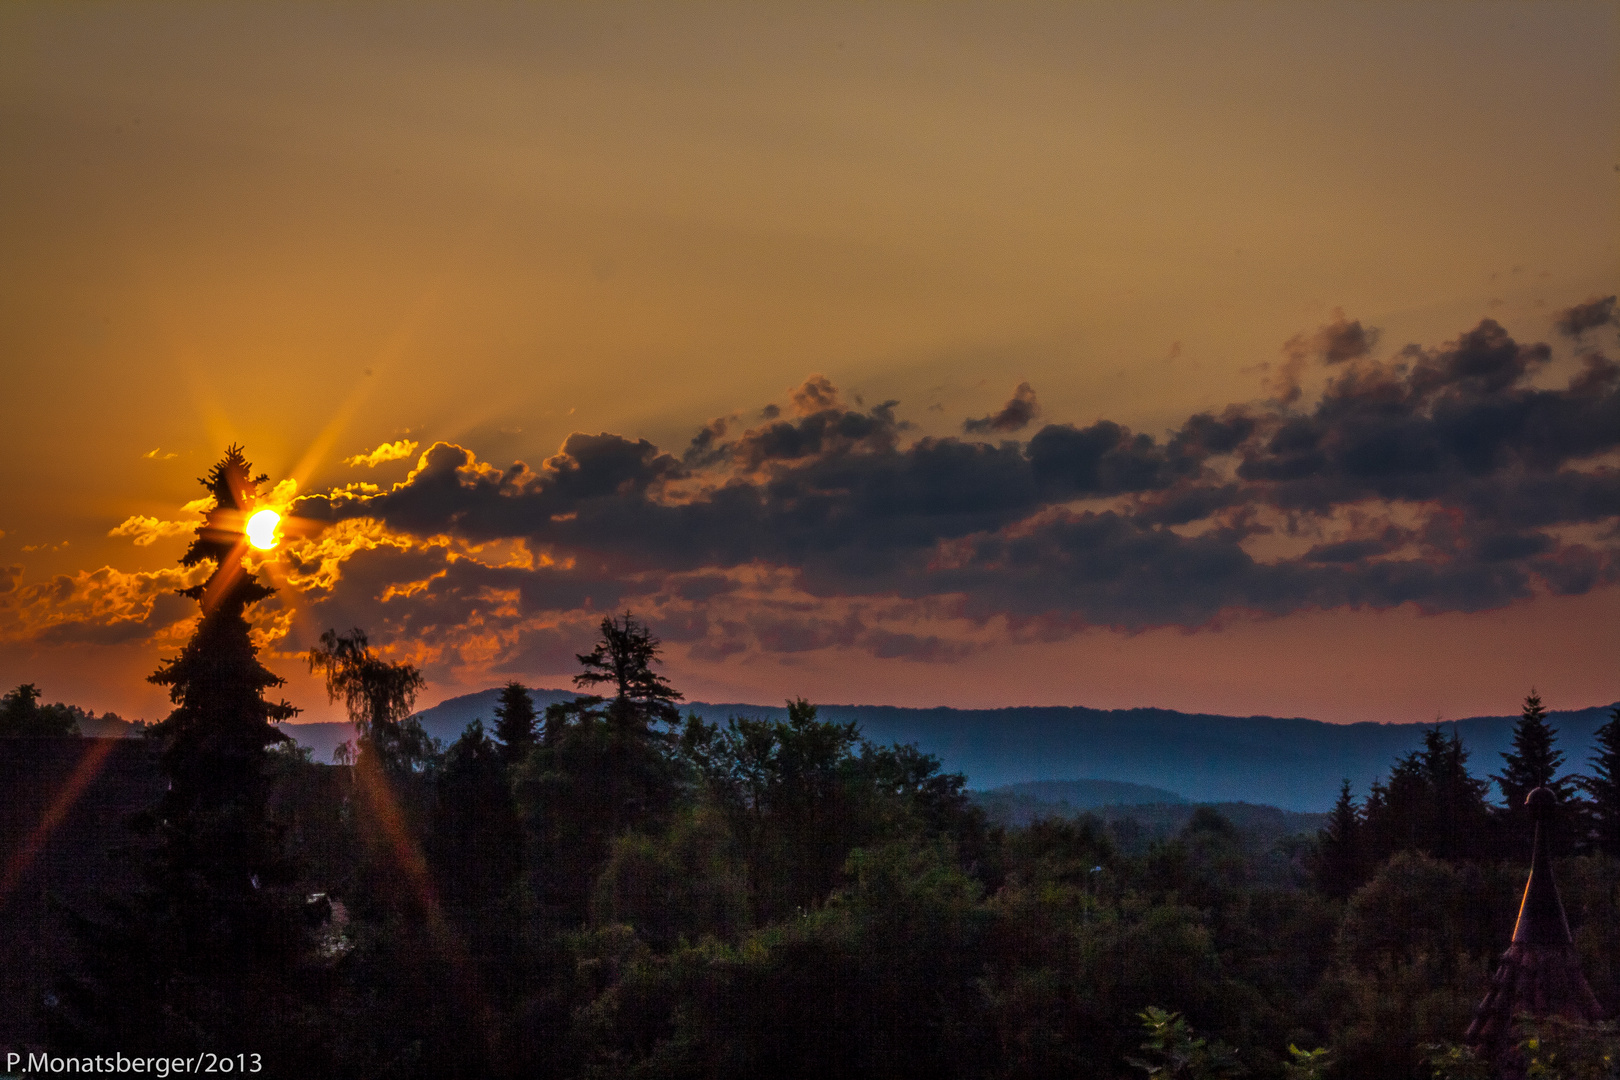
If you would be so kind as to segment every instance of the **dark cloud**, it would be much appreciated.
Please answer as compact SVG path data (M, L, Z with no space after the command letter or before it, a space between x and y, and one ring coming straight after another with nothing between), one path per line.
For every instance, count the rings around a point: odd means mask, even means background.
M839 409L841 402L839 393L831 382L825 376L817 374L810 377L792 393L791 399L797 412L802 416Z
M1035 392L1028 382L1022 382L1015 389L1014 394L998 412L979 419L969 419L963 423L964 432L969 434L990 432L1009 433L1021 430L1027 426L1039 415L1040 409Z
M1572 337L1580 337L1585 331L1616 323L1617 296L1612 295L1606 298L1593 297L1584 303L1574 305L1558 313L1555 317L1554 327L1562 334Z
M1253 493L1282 507L1322 509L1366 497L1419 500L1456 498L1476 477L1511 481L1527 472L1547 474L1572 461L1620 447L1620 396L1616 395L1617 372L1594 362L1564 390L1537 389L1526 381L1551 359L1546 345L1519 345L1493 320L1485 320L1449 346L1431 350L1408 346L1397 363L1354 365L1331 381L1312 413L1262 415L1242 449L1239 477L1265 486Z
M1317 359L1326 364L1338 364L1368 356L1376 345L1379 335L1378 329L1363 327L1359 320L1347 320L1342 310L1336 310L1334 321L1326 324L1309 334L1297 335L1284 344L1284 354L1290 358L1304 360Z
M1348 564L1359 563L1376 556L1386 555L1400 547L1408 539L1402 531L1391 527L1378 536L1345 540L1315 545L1302 556L1306 562Z
M718 659L748 649L788 653L835 647L941 661L965 646L906 619L1003 617L1031 632L1063 634L1087 625L1204 627L1234 610L1276 616L1299 610L1414 605L1425 611L1479 611L1515 601L1539 589L1577 593L1615 580L1620 473L1607 456L1620 448L1620 365L1592 353L1563 389L1540 385L1554 354L1545 344L1521 343L1488 318L1440 347L1408 346L1382 361L1371 356L1375 333L1344 317L1289 342L1290 362L1321 364L1326 388L1308 408L1283 398L1202 412L1158 438L1111 421L1047 424L1023 442L910 436L894 402L851 408L827 378L815 375L793 393L793 418L769 411L750 428L729 417L702 427L679 460L647 442L612 434L575 434L537 467L485 465L463 446L434 443L405 483L383 494L335 493L300 500L296 512L327 521L369 517L400 533L473 544L520 539L541 561L533 566L487 566L442 547L359 552L345 564L341 583L319 603L446 647L471 626L506 635L503 656L551 657L555 643L533 624L562 625L585 611L615 610L631 602L696 657ZM922 605L881 619L850 613L844 600ZM1609 540L1570 540L1567 527L1607 526ZM783 588L803 599L801 610L764 597ZM764 574L781 578L768 587L744 584Z
M861 642L875 657L882 659L904 659L930 663L951 662L963 659L977 650L973 645L946 640L935 634L922 635L878 629L871 629L862 635Z
M1183 458L1173 457L1146 434L1132 434L1130 430L1105 419L1081 430L1069 425L1048 425L1035 434L1028 443L1028 459L1036 482L1057 497L1092 496L1151 491L1166 487L1176 475L1189 467Z

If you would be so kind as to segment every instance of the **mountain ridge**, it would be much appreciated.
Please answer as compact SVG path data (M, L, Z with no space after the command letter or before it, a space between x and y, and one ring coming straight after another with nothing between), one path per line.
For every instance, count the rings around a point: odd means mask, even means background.
M1386 777L1396 758L1420 747L1430 723L1360 722L1339 725L1302 717L1236 717L1147 707L1102 711L1081 706L1013 706L988 710L819 704L821 719L860 724L863 736L878 744L913 743L938 757L946 770L965 773L972 789L985 790L1023 782L1092 779L1145 785L1173 792L1190 802L1258 802L1297 812L1319 813L1331 806L1345 777L1360 798L1373 781ZM1468 765L1476 777L1499 772L1517 715L1468 717L1451 722L1472 756ZM491 725L499 688L449 698L416 714L430 734L450 742L476 717ZM1594 733L1614 705L1550 712L1569 772L1585 772ZM353 733L347 723L283 725L322 760ZM738 703L689 702L684 707L715 723L739 715L786 719L786 707ZM568 690L533 688L537 708L576 696Z

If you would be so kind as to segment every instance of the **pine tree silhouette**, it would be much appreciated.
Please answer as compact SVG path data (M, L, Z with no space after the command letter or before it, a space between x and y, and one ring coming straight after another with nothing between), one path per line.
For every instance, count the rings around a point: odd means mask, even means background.
M1567 807L1575 793L1575 785L1570 778L1557 776L1565 755L1553 747L1558 732L1547 722L1546 711L1538 694L1533 690L1526 697L1520 718L1514 727L1512 752L1503 754L1504 770L1494 777L1506 801L1506 806L1499 814L1508 842L1529 851L1534 825L1525 804L1527 793L1538 787L1547 787L1556 795L1559 805ZM1560 850L1567 846L1567 840L1560 840Z
M1488 853L1491 818L1486 796L1490 782L1473 777L1466 768L1469 754L1454 729L1448 735L1439 724L1425 731L1423 748L1398 759L1386 782L1374 783L1362 811L1363 848L1370 868L1397 851L1423 851L1435 857L1448 860L1478 858Z
M1364 873L1363 832L1361 816L1352 797L1350 780L1346 778L1342 783L1341 792L1328 818L1327 826L1318 834L1318 847L1314 869L1318 887L1326 895L1338 898L1348 897L1361 884Z
M1620 856L1620 705L1616 705L1611 712L1610 719L1595 732L1597 752L1590 760L1592 775L1580 777L1577 782L1590 798L1595 843L1598 850L1611 856Z
M508 767L525 759L536 743L536 711L528 690L520 683L512 681L502 688L494 713L496 720L494 734L500 743L500 758Z
M176 709L152 731L161 743L161 762L172 783L159 812L176 837L196 828L210 834L210 842L198 848L199 835L183 842L226 890L251 890L251 879L273 860L265 827L266 749L290 738L274 726L299 712L286 702L265 701L264 692L286 682L259 663L244 611L275 592L241 565L248 544L242 527L258 501L257 486L268 478L254 475L239 446L233 446L202 481L216 502L180 563L188 567L211 561L216 568L205 582L182 592L201 603L202 617L184 650L148 677L150 682L168 687Z
M612 729L620 735L645 736L652 723L662 722L672 727L681 719L676 703L684 698L665 678L652 670L652 665L659 661L660 641L627 611L622 618L605 617L600 624L601 637L591 652L575 656L585 670L573 679L578 687L606 685L615 689L614 697L593 696L581 699L574 704L586 711L606 702L605 715Z
M198 1052L234 1039L268 1047L274 1039L285 1062L320 1041L300 1018L319 1015L302 972L307 936L295 870L266 806L272 781L269 748L290 739L274 726L299 711L284 701L268 702L263 692L284 682L259 663L244 612L274 592L242 565L247 543L242 529L266 477L254 475L240 448L234 445L202 481L216 502L181 561L186 567L212 562L214 570L203 584L182 591L202 605L202 616L188 644L148 679L169 689L175 709L148 733L158 741L160 762L170 787L150 814L140 816L144 884L134 895L114 902L106 919L72 913L86 967L64 978L61 997L47 1017L55 1045L104 1052Z

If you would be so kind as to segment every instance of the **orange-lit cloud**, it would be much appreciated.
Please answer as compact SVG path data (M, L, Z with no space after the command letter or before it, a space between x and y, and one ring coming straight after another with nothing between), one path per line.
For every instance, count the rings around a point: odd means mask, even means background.
M389 443L384 443L372 451L343 459L343 464L350 467L364 466L370 468L386 462L408 458L415 452L419 445L417 441L406 439L402 439Z
M188 535L195 530L197 523L193 521L165 521L151 516L133 515L108 532L109 537L130 537L136 546L148 546L160 539Z
M29 642L45 645L90 644L121 644L173 637L177 627L195 615L196 603L176 595L177 590L195 585L208 575L204 567L174 568L148 572L124 572L109 566L26 585L19 584L22 567L9 567L0 576L0 641Z

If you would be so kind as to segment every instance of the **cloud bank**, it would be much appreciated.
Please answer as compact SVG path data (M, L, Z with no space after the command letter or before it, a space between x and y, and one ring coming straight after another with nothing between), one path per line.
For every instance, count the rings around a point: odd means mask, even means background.
M1487 612L1539 594L1585 594L1620 578L1620 366L1603 352L1613 297L1572 306L1554 319L1569 348L1517 341L1489 318L1439 346L1406 345L1379 356L1377 331L1345 316L1286 342L1263 398L1200 413L1157 435L1110 421L1042 424L1035 388L1022 383L1000 411L963 421L961 437L917 434L897 401L853 405L826 376L813 375L780 406L755 407L703 425L685 446L668 448L622 434L574 432L544 461L496 466L456 443L432 442L404 479L387 488L365 483L301 496L289 509L315 527L284 545L275 569L282 591L261 613L260 638L285 652L308 647L324 627L361 625L394 656L419 662L433 677L565 674L603 612L630 608L649 621L673 653L707 661L848 650L877 658L942 664L1007 642L1059 640L1098 626L1129 633L1167 627L1196 631L1233 619L1409 605L1426 614ZM0 573L0 637L54 644L169 640L184 632L189 611L172 596L180 571L129 575L108 569L26 586L11 567ZM113 530L144 545L182 530L180 523L133 517ZM368 465L416 453L404 439L348 463ZM1324 389L1308 403L1301 388L1311 371Z
M1059 638L1088 629L1208 628L1230 618L1412 604L1425 613L1486 611L1544 592L1577 595L1620 577L1620 365L1590 346L1563 385L1550 385L1551 346L1517 341L1488 318L1442 346L1408 345L1379 360L1376 331L1343 317L1288 342L1273 398L1194 415L1159 437L1109 421L1047 424L1016 440L1037 414L1035 390L1024 383L1000 412L964 422L964 437L913 436L897 402L851 407L830 380L816 375L751 427L730 418L710 422L677 452L615 433L572 434L552 458L500 467L453 443L433 443L406 479L387 490L354 489L302 497L295 511L334 527L290 556L298 572L327 575L309 594L328 622L380 626L429 662L479 663L505 670L567 670L582 628L602 611L633 606L669 641L704 659L846 647L877 656L943 662L998 640ZM1612 298L1575 306L1557 317L1560 331L1588 340L1612 319ZM1326 390L1306 406L1297 387L1308 364L1326 372Z

